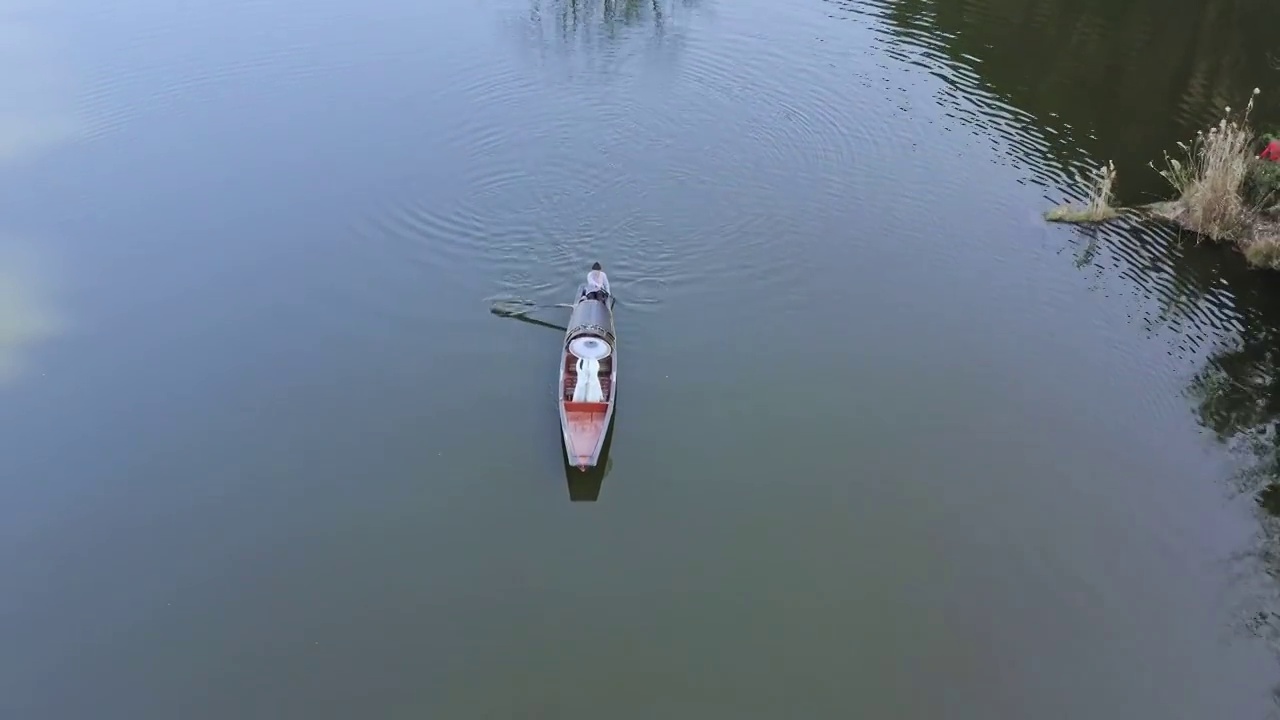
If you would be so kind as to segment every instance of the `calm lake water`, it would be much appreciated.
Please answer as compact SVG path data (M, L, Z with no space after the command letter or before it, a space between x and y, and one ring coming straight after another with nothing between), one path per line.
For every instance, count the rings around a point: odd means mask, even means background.
M1274 711L1278 664L1275 419L1280 412L1280 280L1250 271L1231 253L1132 222L1091 230L1045 224L1043 211L1078 194L1077 175L1115 159L1126 203L1164 193L1150 162L1262 86L1257 119L1280 119L1272 36L1280 9L1245 11L1208 0L674 0L541 0L122 2L0 0L0 674L0 717L17 719L540 718L1261 718ZM604 473L565 471L553 398L559 333L489 314L493 297L565 303L593 260L604 262L618 299L621 365L617 422Z

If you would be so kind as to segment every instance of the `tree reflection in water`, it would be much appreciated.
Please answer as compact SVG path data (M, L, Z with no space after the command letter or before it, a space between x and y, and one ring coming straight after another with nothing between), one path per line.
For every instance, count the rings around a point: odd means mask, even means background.
M828 0L838 14L863 20L880 36L884 54L913 64L930 66L949 87L934 98L956 117L998 139L1012 163L1026 170L1031 181L1055 192L1070 191L1075 176L1112 158L1120 173L1120 204L1133 204L1167 198L1170 191L1149 164L1220 117L1224 106L1242 103L1257 85L1264 89L1254 116L1264 125L1280 117L1280 92L1269 91L1268 83L1277 78L1275 28L1280 22L1280 4L1219 3L1214 0L873 0ZM1075 234L1083 238L1076 264L1106 276L1107 286L1128 285L1157 306L1145 322L1178 334L1170 351L1200 365L1187 391L1196 420L1228 447L1243 453L1245 469L1234 477L1235 489L1254 498L1261 530L1259 548L1242 560L1263 571L1242 573L1263 581L1261 609L1248 612L1250 630L1280 646L1280 590L1280 347L1280 281L1275 273L1251 270L1233 253L1161 228L1121 222L1112 227Z

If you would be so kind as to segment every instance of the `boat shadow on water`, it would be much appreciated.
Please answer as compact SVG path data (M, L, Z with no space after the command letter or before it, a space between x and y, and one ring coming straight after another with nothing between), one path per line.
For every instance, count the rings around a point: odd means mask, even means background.
M604 479L611 469L612 463L610 452L616 420L616 408L614 422L611 422L606 434L598 464L594 467L583 470L571 465L566 453L561 453L570 502L594 502L598 500ZM562 451L564 445L562 438Z

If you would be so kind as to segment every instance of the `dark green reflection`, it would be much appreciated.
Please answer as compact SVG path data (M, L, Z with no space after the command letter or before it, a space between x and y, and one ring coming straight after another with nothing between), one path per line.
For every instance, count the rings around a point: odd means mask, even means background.
M965 2L938 2L934 0L887 0L880 15L895 41L938 52L970 72L948 74L946 80L963 86L973 76L988 90L1029 115L1054 139L1045 150L1048 160L1071 163L1084 151L1096 157L1114 159L1120 172L1122 199L1133 202L1150 193L1164 193L1162 182L1146 164L1217 118L1224 105L1243 105L1255 85L1263 88L1258 117L1273 116L1280 105L1280 93L1268 93L1267 83L1277 77L1272 60L1277 48L1273 32L1280 18L1280 5L1257 3L1223 3L1212 0L1119 0L972 0ZM865 12L866 3L832 0L850 12Z
M1244 104L1255 85L1263 88L1254 119L1267 126L1280 114L1280 92L1270 92L1267 83L1277 77L1274 29L1280 21L1280 5L1199 0L971 0L963 3L928 0L890 0L872 5L844 0L830 0L845 12L872 15L890 40L887 51L911 62L940 66L936 75L960 92L939 98L956 109L956 116L981 126L997 126L1012 142L1011 154L1045 185L1056 184L1109 158L1119 168L1119 196L1127 204L1169 196L1169 189L1148 165L1221 115L1224 106ZM1191 352L1206 344L1221 343L1189 388L1199 421L1224 441L1247 447L1257 456L1258 503L1267 512L1280 515L1280 443L1276 439L1280 409L1280 373L1277 368L1280 328L1280 291L1270 274L1250 271L1241 260L1223 249L1188 241L1167 230L1125 222L1107 230L1084 232L1086 248L1076 259L1083 267L1106 260L1159 307L1147 321L1181 330L1188 338L1180 350ZM996 110L1004 102L1027 115L1010 120Z
M1119 170L1118 201L1129 205L1170 198L1171 191L1150 165L1221 117L1225 106L1241 107L1256 86L1263 90L1252 118L1261 129L1274 126L1280 115L1275 29L1280 23L1280 5L1209 0L890 0L880 3L829 0L844 13L874 18L873 27L885 35L884 51L905 62L925 66L949 88L934 97L954 117L975 126L1005 148L1012 164L1027 171L1031 180L1047 188L1069 187L1081 173L1111 159ZM1083 270L1120 276L1155 308L1137 321L1177 331L1181 338L1170 351L1202 363L1187 391L1196 419L1224 444L1244 451L1247 468L1234 479L1239 490L1255 498L1264 540L1256 554L1266 574L1280 578L1280 573L1280 414L1280 283L1274 273L1253 270L1232 250L1187 238L1168 228L1123 221L1101 229L1081 230L1077 262ZM1249 614L1249 630L1280 648L1280 616L1265 608ZM945 152L946 138L930 138Z

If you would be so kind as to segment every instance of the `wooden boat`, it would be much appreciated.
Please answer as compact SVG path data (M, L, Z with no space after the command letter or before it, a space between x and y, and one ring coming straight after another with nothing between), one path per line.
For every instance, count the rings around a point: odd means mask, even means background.
M567 462L582 471L595 467L599 461L613 416L616 397L616 343L611 296L588 297L584 285L579 287L562 346L558 388L560 417Z
M602 490L603 483L611 468L610 452L613 436L617 428L617 413L609 426L601 453L595 467L582 470L572 465L567 457L562 455L562 464L570 503L598 501Z

